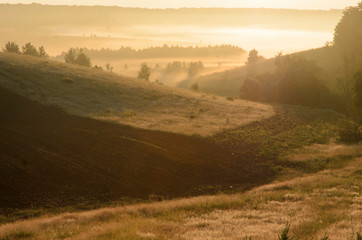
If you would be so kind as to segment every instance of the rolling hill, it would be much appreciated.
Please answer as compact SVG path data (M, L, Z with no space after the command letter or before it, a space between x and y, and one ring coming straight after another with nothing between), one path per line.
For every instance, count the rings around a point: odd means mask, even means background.
M336 123L341 116L329 110L315 110L301 107L271 106L238 100L229 99L167 87L141 80L126 78L94 69L84 68L33 57L0 53L0 174L2 178L0 185L0 222L6 222L21 218L27 218L37 212L43 214L47 212L86 209L117 203L133 202L139 199L158 199L214 193L221 191L242 191L269 182L275 177L283 163L280 156L293 149L315 143L325 143L334 136ZM180 122L161 122L165 117L174 118ZM158 125L141 124L145 121L163 123ZM199 119L201 125L193 125Z
M209 75L205 75L191 80L187 80L180 83L179 86L185 88L189 88L193 83L198 83L201 91L207 93L209 93L221 96L229 96L238 97L240 94L240 89L247 74L247 69L245 65L244 67L237 68L223 72L214 73ZM327 85L332 88L335 87L335 83L340 74L340 70L343 66L343 60L337 50L333 47L321 47L323 48L312 49L288 55L295 56L301 56L316 63L322 70L321 76L323 80L327 81ZM272 73L275 71L275 58L271 58L257 64L257 74Z
M153 194L163 197L181 196L217 191L233 184L246 187L267 181L273 174L267 167L256 167L260 162L251 156L248 151L237 154L210 138L203 138L198 135L210 136L229 128L234 128L250 122L272 116L274 112L272 106L216 97L175 89L136 79L127 78L95 69L85 68L34 57L5 53L0 53L0 108L2 113L0 117L0 174L2 178L0 185L0 208L27 208L31 206L70 206L79 203L90 203L120 201L125 198L146 199ZM187 133L182 135L174 133Z
M239 100L232 101L225 98L191 92L180 89L168 87L138 79L129 78L95 69L91 69L40 58L6 53L0 53L0 86L13 91L21 95L46 105L54 105L71 114L125 124L141 128L179 133L190 135L195 134L203 136L209 136L226 129L231 129L250 122L270 117L274 114L272 107L268 105Z
M264 181L270 176L266 168L255 169L256 162L240 155L235 155L214 142L198 137L191 137L162 132L145 130L69 115L54 107L44 106L16 95L1 88L0 107L2 113L0 117L0 162L0 174L2 178L0 185L0 207L22 208L33 206L65 206L83 202L105 202L129 197L138 198L147 198L153 194L168 197L188 194L203 193L202 186L210 185L224 187L234 183L256 184Z

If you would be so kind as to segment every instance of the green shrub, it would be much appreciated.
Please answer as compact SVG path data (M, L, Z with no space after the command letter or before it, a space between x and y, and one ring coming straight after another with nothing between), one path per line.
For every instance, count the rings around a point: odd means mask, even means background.
M322 240L328 240L329 239L328 235L325 235L325 236L320 239Z
M362 240L362 237L360 233L358 231L357 233L356 236L357 234L356 240Z
M294 239L294 237L288 236L290 225L287 221L285 228L283 230L281 235L278 235L278 239L281 240L290 240Z
M195 92L199 92L200 91L198 83L196 83L191 86L191 90Z
M343 120L340 124L339 131L339 135L340 141L348 143L352 143L361 141L362 139L362 135L361 128L360 124L356 121L350 118Z

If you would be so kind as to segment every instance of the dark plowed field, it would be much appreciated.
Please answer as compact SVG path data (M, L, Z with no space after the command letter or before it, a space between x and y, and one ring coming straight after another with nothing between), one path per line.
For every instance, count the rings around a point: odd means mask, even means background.
M220 143L202 138L138 129L69 115L56 108L44 106L16 95L4 89L0 89L0 208L25 208L31 206L66 206L81 202L105 202L125 198L147 198L151 195L158 195L167 197L186 196L206 193L209 189L227 188L231 185L238 186L249 186L263 183L271 177L268 168L258 165L247 151L236 153L223 147Z

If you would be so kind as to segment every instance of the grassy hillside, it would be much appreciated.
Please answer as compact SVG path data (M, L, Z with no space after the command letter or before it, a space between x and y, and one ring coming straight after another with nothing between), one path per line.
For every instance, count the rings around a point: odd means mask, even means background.
M271 106L180 90L104 72L26 56L0 53L0 174L2 178L0 186L0 239L135 239L150 238L163 239L238 238L249 236L258 239L276 235L288 219L292 224L293 233L303 238L335 233L348 236L350 224L355 232L361 227L358 220L359 212L350 209L359 203L361 145L347 147L328 143L335 140L338 121L342 116L332 111L277 105ZM218 195L175 200L157 203L119 206L133 202L195 196L209 194ZM103 207L118 206L86 212L56 214L58 213ZM273 180L281 182L244 192ZM349 220L344 216L356 214L356 219ZM176 133L199 134L204 137ZM175 121L162 121L171 118Z
M191 135L196 134L204 136L212 135L225 129L230 129L257 120L270 117L274 114L272 106L239 100L231 101L225 98L212 96L159 85L141 80L123 77L118 75L95 69L90 69L39 58L6 53L0 53L0 85L30 99L35 100L46 105L56 105L67 112L75 115L110 121L147 129L167 131Z
M356 239L356 232L362 233L362 157L362 145L353 145L347 146L331 143L314 145L307 148L303 148L286 157L285 161L291 166L283 168L283 173L277 181L244 193L237 193L229 195L222 194L159 202L155 203L131 205L77 213L66 213L59 215L49 216L0 225L0 239L135 239L267 239L277 239L288 221L291 225L289 235L294 236L298 239L320 239L327 235L331 240Z
M39 208L55 208L69 206L80 208L89 205L114 201L122 202L128 199L147 199L153 196L157 198L183 196L213 192L227 188L234 183L246 188L269 181L274 173L267 167L257 167L261 162L244 153L235 154L218 142L208 139L140 129L69 115L55 108L41 105L0 88L0 153L0 213L12 213L14 209Z
M107 202L139 198L146 199L153 195L164 197L183 196L229 190L230 184L235 189L244 190L271 180L280 165L280 155L293 149L312 143L325 143L335 135L337 121L342 116L330 111L312 110L307 108L282 106L268 106L245 101L234 100L170 88L139 80L127 78L97 70L84 68L32 57L1 53L0 60L1 112L1 160L0 171L5 180L0 183L1 201L5 216L12 215L6 208L26 208L33 205L54 208L79 204L76 208ZM166 131L194 134L198 133L209 137L177 135ZM126 123L139 128L133 128L115 123ZM146 128L160 131L142 130Z
M198 83L200 91L221 96L232 97L239 97L239 91L245 79L247 74L247 70L245 66L221 72L214 73L209 75L204 75L200 77L193 79L188 79L183 81L179 83L178 87L189 89L193 84ZM268 72L273 72L275 68L274 63L274 59L270 59L265 61L258 64L257 70L258 74L262 74Z
M247 74L247 70L246 66L222 72L215 73L210 75L205 75L201 77L180 83L180 87L188 88L193 84L197 82L200 87L200 91L222 96L232 96L236 97L240 95L239 91ZM321 76L324 81L326 81L328 86L332 88L334 87L338 76L343 65L343 60L335 48L331 47L324 47L322 48L313 49L291 54L293 56L302 56L309 60L314 61L322 70ZM275 59L273 58L257 64L257 74L272 73L275 71Z

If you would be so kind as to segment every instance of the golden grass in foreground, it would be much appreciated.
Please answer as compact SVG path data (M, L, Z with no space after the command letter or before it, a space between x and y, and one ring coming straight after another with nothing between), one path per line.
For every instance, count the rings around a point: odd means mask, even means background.
M5 224L0 226L0 239L120 239L244 239L248 237L255 239L277 239L277 234L281 233L287 221L291 224L290 233L298 239L321 239L326 233L331 240L352 238L358 232L362 232L362 169L361 145L341 146L345 151L340 155L352 157L342 168L330 166L329 169L312 174L305 174L299 177L266 185L247 192L228 195L223 194L212 196L206 196L113 208L108 208L78 213L67 213L56 216L51 216ZM330 148L326 144L320 148Z
M234 128L238 126L272 116L274 112L271 106L263 104L239 100L227 100L226 98L196 93L185 90L163 86L141 80L123 77L118 75L95 69L90 69L39 58L7 53L0 53L0 86L11 90L21 95L48 105L55 105L72 114L120 123L142 128L174 132L186 134L198 134L204 136L211 135L224 129Z

